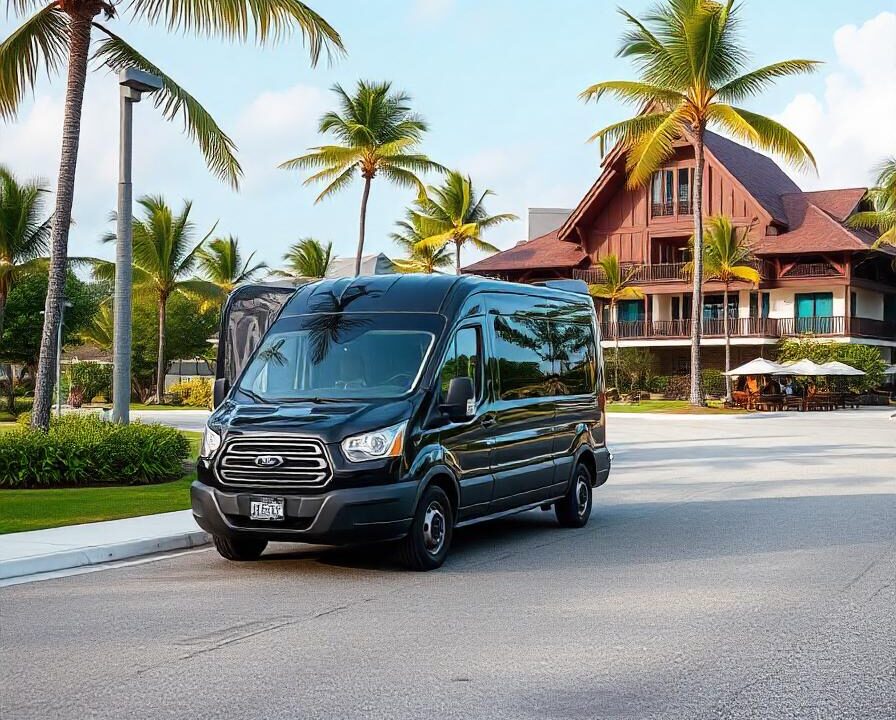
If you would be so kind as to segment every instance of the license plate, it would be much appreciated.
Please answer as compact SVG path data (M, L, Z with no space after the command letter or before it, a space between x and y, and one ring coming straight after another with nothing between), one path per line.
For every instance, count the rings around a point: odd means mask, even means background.
M282 520L284 517L284 498L261 497L250 501L250 519L255 520Z

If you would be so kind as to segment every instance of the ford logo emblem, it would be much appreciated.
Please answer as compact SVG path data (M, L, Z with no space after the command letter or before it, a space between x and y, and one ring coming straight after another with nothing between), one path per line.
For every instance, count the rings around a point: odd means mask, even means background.
M284 463L282 456L272 455L260 455L255 458L255 462L256 466L266 468L273 468L278 467Z

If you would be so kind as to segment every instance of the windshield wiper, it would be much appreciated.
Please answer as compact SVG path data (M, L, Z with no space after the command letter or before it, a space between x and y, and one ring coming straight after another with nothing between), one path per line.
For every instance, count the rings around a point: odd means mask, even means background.
M236 389L241 393L258 403L263 404L272 404L271 402L263 398L256 393L250 390L240 387Z

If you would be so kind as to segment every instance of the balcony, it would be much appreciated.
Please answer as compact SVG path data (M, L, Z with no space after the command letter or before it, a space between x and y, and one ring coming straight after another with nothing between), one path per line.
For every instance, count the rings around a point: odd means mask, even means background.
M729 337L781 338L802 335L829 336L858 336L892 340L896 339L896 323L865 318L833 316L808 318L729 318L728 323ZM649 339L654 340L691 338L691 320L678 320L642 321L601 323L602 338L606 340L623 339ZM705 319L702 324L703 337L724 337L726 324L720 319Z
M632 272L630 284L647 284L669 282L689 282L689 277L685 270L687 263L680 262L678 263L635 264L620 264L623 277L627 277ZM606 280L606 276L601 267L597 266L586 269L573 269L573 278L582 280L589 284L600 284ZM765 279L773 277L774 269L771 264L763 260L757 260L749 264L759 271L760 275Z

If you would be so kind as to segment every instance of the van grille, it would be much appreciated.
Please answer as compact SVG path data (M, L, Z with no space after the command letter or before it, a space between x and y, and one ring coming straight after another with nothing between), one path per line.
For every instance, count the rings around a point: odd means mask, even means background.
M325 485L331 477L330 463L322 444L318 440L297 437L264 435L260 436L238 436L226 441L216 466L217 475L222 484L247 487L313 487Z

